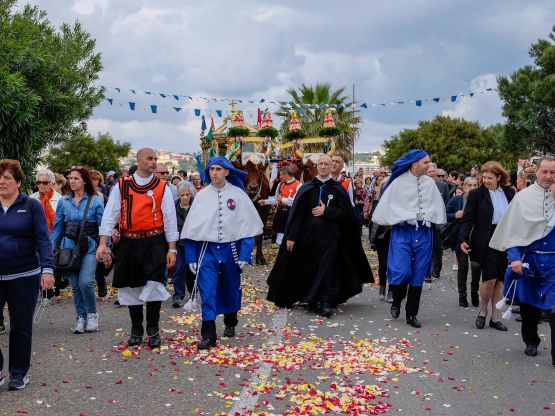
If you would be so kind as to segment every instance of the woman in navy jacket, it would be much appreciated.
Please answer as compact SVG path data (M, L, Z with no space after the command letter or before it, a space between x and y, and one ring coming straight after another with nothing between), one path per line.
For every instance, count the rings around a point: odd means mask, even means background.
M24 174L18 161L5 159L0 162L0 248L0 306L7 302L10 315L9 356L10 390L24 389L29 380L27 374L30 365L33 315L40 289L51 289L54 284L52 251L45 214L39 202L22 193L20 189ZM2 372L4 360L0 349L0 385L4 384L5 380Z

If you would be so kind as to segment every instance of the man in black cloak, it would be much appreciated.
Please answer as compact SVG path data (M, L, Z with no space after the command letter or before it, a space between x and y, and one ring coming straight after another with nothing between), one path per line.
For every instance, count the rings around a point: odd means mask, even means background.
M276 261L267 281L269 288L267 299L280 307L290 307L297 302L309 303L312 307L320 306L321 316L330 317L333 313L333 308L362 291L362 283L374 283L374 278L362 246L356 222L354 209L347 193L341 184L331 178L331 157L324 155L317 161L318 176L303 184L296 196L288 219L283 239Z

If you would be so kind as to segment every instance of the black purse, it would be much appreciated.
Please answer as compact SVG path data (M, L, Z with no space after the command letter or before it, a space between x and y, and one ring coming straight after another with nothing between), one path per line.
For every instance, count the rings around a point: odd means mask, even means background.
M78 271L80 270L81 250L81 243L83 236L87 215L92 198L92 196L89 196L86 205L80 227L78 238L75 247L71 249L67 248L54 250L54 257L55 269L58 271L67 272Z

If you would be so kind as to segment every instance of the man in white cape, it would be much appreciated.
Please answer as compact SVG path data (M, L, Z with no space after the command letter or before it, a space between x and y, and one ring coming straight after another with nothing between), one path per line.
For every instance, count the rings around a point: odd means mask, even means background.
M529 356L537 356L540 340L537 329L542 309L549 312L549 321L551 329L552 354L552 362L555 367L555 222L555 156L546 156L540 159L536 173L537 182L516 194L499 223L489 243L490 247L502 251L507 251L510 268L506 274L505 283L505 293L512 298L513 292L519 301L522 320L521 335L526 346L525 354ZM507 293L512 284L516 288Z
M423 282L430 270L432 257L433 235L431 224L442 224L446 222L445 204L432 178L426 176L431 157L424 151L414 149L393 163L392 174L387 183L372 217L372 222L386 226L392 226L391 239L387 267L387 278L394 297L390 312L395 320L400 314L401 303L407 296L406 311L407 324L417 328L422 325L417 318Z
M196 276L196 285L200 291L202 316L201 333L202 340L196 345L199 350L208 349L216 345L217 334L215 322L216 316L223 313L225 328L223 335L229 338L235 336L235 328L238 322L237 313L241 307L241 272L246 263L251 263L255 236L263 232L263 224L252 202L247 195L243 185L243 180L247 173L237 169L223 156L211 158L203 172L203 182L208 185L195 197L183 227L181 238L185 238L185 259L191 270Z

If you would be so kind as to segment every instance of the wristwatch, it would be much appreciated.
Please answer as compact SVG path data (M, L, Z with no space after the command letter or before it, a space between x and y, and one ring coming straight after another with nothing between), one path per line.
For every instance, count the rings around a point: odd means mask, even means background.
M168 251L174 254L177 254L178 250L177 252L177 249L169 249Z

